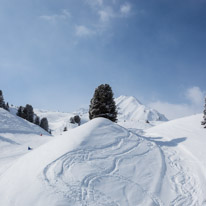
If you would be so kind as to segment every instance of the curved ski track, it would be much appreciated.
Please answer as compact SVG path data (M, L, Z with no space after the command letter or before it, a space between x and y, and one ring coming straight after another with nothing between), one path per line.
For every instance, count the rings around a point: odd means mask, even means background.
M201 205L198 201L198 196L199 188L195 177L191 173L188 168L182 166L182 162L175 150L165 146L161 147L144 137L137 136L137 135L129 131L128 136L118 139L111 144L96 148L83 148L67 153L45 167L43 173L43 177L46 181L46 185L52 188L53 192L60 194L65 201L60 205L64 206L68 205L77 206L128 206L157 205L161 206L165 205L159 196L160 196L165 176L167 176L173 191L176 197L170 201L170 206L197 206ZM151 179L148 188L142 183L138 182L139 178L135 178L135 174L138 170L139 162L151 156L157 160L158 170L150 173ZM122 185L121 191L118 198L113 198L113 194L117 197L118 190L115 193L115 185ZM132 168L134 174L124 172ZM169 168L172 173L167 174ZM110 188L114 184L114 189ZM149 172L146 170L145 175Z
M49 186L53 188L54 191L62 195L69 205L77 206L90 205L100 206L105 205L109 206L130 205L132 206L146 204L159 205L163 205L160 199L155 194L161 185L160 184L161 176L164 172L160 171L159 179L157 185L155 185L154 191L149 191L143 187L145 186L138 183L130 174L126 174L124 167L131 166L124 163L125 162L132 162L132 166L134 170L137 170L138 166L133 160L135 161L149 155L153 155L157 153L161 156L160 152L155 144L149 142L130 132L129 131L128 136L118 139L114 142L112 144L97 148L89 148L81 149L69 152L48 165L43 172L44 179ZM102 183L106 185L112 182L123 185L122 192L120 200L114 198L109 192L105 192L101 187ZM134 202L128 197L131 196L136 198ZM137 194L141 194L141 199L137 199ZM160 163L160 170L164 170L164 169ZM80 175L76 174L81 170L82 171Z

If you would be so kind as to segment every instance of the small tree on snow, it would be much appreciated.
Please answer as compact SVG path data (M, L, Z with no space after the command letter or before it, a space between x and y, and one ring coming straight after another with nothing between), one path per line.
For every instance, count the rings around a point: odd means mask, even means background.
M72 124L76 124L75 123L74 117L71 117L70 119L70 123Z
M3 96L3 93L1 89L0 91L0 108L2 108L6 110L9 110L9 105L7 108L7 104L6 106Z
M40 124L40 118L37 116L36 115L35 122L34 123L39 126Z
M89 118L92 119L98 117L103 117L109 119L114 122L118 121L117 120L117 111L115 102L113 97L113 93L111 87L107 84L103 84L99 86L95 90L93 98L91 100L89 110Z
M204 114L203 117L203 121L200 123L203 125L205 125L204 129L205 127L206 129L206 96L205 99L205 104L203 114Z
M40 127L47 131L48 133L49 131L49 127L47 118L42 118L40 123Z
M26 117L24 118L27 120L32 123L34 122L33 119L34 115L33 108L31 105L27 104L23 111L24 112Z
M77 123L80 127L81 119L79 116L79 115L75 115L73 118L76 124Z
M23 111L23 107L21 105L18 109L17 113L15 114L18 116L22 118Z

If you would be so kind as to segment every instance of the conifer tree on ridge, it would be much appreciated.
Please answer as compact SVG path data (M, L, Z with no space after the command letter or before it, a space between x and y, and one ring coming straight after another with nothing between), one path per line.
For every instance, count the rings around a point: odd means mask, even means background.
M206 128L206 98L205 96L205 104L203 114L204 114L203 117L203 121L200 123L203 125L205 125L204 128Z
M3 93L1 89L0 91L0 108L2 108L8 111L9 111L9 107L8 102L6 106L3 96Z
M92 99L91 100L89 110L89 118L91 119L99 117L103 117L115 122L117 121L117 111L115 102L113 97L113 93L111 88L110 85L106 84L102 84L95 89L94 95Z

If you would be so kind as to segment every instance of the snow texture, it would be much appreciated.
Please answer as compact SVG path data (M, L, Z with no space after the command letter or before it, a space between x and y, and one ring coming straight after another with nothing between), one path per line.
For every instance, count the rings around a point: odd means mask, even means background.
M0 205L7 206L42 206L46 205L57 206L148 206L202 206L206 205L206 151L205 130L200 124L202 118L201 114L164 123L146 130L140 130L131 124L127 129L104 118L96 118L80 126L53 137L37 134L43 130L35 125L27 122L1 109L0 114L1 123L0 130ZM34 148L31 152L27 150L28 141Z

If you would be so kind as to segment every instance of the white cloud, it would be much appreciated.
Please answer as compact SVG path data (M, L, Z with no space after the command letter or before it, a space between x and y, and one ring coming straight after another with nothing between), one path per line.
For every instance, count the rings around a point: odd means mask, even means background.
M83 25L78 25L75 27L75 31L76 35L80 37L87 36L94 34L94 31L90 30L90 29Z
M182 117L187 116L198 113L200 113L203 111L204 99L204 92L199 89L201 88L197 87L193 87L188 89L185 91L185 96L189 101L189 102L182 104L174 104L162 101L156 101L149 104L150 107L155 109L159 111L161 113L165 114L165 116L169 119L174 119Z
M108 22L113 16L114 18L114 16L113 12L111 8L109 8L102 10L98 11L98 12L100 19L101 22Z
M54 23L59 20L65 20L71 17L71 16L70 12L65 9L63 10L62 10L60 14L47 15L43 15L39 17L42 19L48 21L52 23Z
M120 11L122 14L126 15L130 13L131 9L131 5L129 3L125 3L125 4L121 6Z
M193 104L197 105L201 105L204 99L204 95L202 91L201 91L199 87L195 86L196 87L193 87L187 90L186 95L186 96Z

